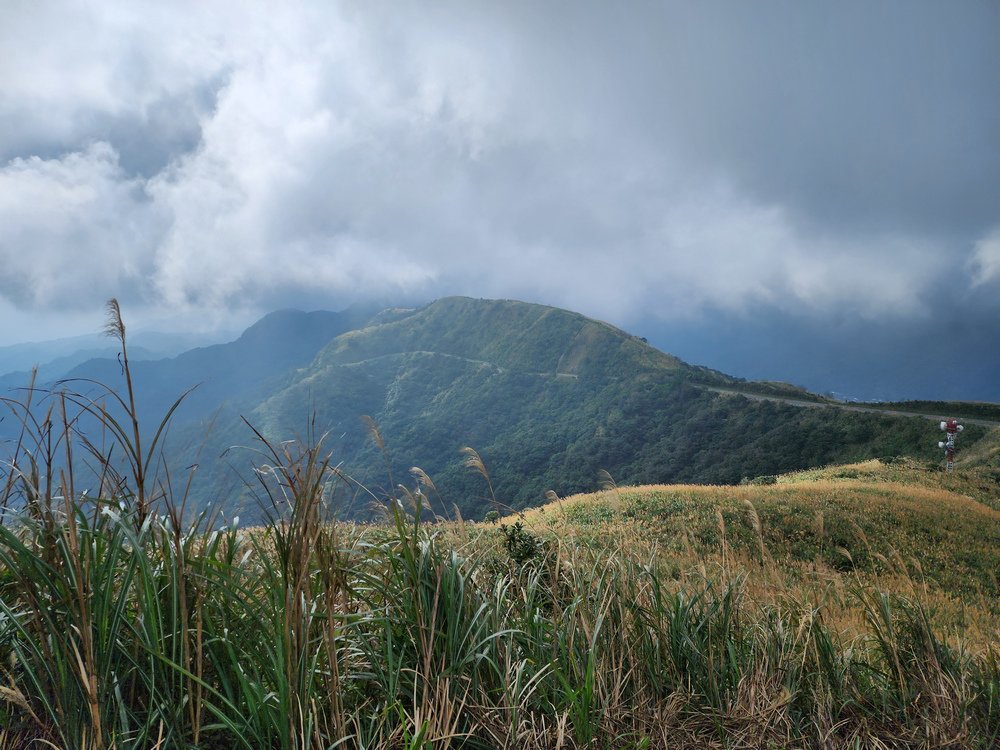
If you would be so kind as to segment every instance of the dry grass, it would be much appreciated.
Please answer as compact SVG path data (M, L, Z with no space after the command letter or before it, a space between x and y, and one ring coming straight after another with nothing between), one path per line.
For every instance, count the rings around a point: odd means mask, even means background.
M503 520L508 524L520 519L536 534L608 549L621 547L671 568L679 581L691 573L725 575L745 572L755 600L775 604L788 597L825 609L828 623L843 632L859 632L864 626L849 592L860 584L919 599L933 612L934 622L956 638L981 646L1000 640L1000 585L1000 513L970 498L939 487L882 481L883 467L877 461L782 477L776 485L727 487L688 485L645 486L572 496ZM869 477L853 476L859 472L871 472Z

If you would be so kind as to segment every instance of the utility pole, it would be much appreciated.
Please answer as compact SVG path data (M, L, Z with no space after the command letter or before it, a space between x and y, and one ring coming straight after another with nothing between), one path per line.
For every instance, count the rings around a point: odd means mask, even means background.
M944 449L946 460L946 471L950 473L953 469L956 450L956 441L958 434L964 430L964 426L960 424L957 419L948 419L950 420L940 422L940 429L946 432L946 440L938 443L938 447Z

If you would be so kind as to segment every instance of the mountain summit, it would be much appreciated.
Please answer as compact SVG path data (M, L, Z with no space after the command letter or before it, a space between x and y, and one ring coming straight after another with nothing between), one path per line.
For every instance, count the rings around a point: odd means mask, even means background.
M377 494L409 480L409 469L417 465L435 479L438 511L455 506L474 517L492 505L489 485L464 465L459 449L472 445L483 458L498 502L515 508L539 503L548 489L563 494L594 488L599 471L606 471L619 483L706 482L734 484L744 478L881 455L932 457L933 436L927 420L843 411L802 390L782 384L749 383L684 362L611 325L566 310L524 302L451 297L414 309L389 308L330 338L309 361L274 377L248 397L230 399L216 421L210 451L252 443L243 417L267 437L279 440L326 433L335 465ZM241 485L230 473L208 466L209 499L224 499ZM369 415L378 426L386 451L376 447L361 417ZM245 471L253 455L230 451L226 460ZM347 516L364 511L353 506L342 510ZM200 435L202 424L181 434ZM970 442L983 430L975 427Z
M246 422L271 441L323 439L340 470L376 497L397 494L396 485L411 482L410 468L419 467L433 478L435 511L450 513L453 505L474 518L497 504L514 508L540 504L549 489L561 495L594 489L600 471L622 484L690 482L724 484L832 463L899 455L935 459L936 427L921 417L869 413L781 383L749 383L678 359L613 326L567 310L516 301L450 297L417 308L351 309L339 313L280 311L264 317L232 342L191 350L173 358L132 363L140 421L154 428L180 393L197 385L174 415L166 456L174 477L198 464L191 506L247 504L256 439ZM78 366L70 375L82 389L92 381L120 385L121 363L112 359L96 359ZM980 404L962 439L970 448L1000 414L998 408ZM467 467L461 449L476 448L491 481ZM366 514L361 500L339 510L346 517ZM379 441L372 441L372 425L377 425ZM935 403L911 410L927 413Z

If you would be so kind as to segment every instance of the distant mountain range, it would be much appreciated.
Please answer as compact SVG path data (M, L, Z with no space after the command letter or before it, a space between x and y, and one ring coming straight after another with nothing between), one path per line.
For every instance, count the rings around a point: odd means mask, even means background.
M116 359L118 344L103 334L86 335L43 341L0 346L0 392L23 386L29 379L33 368L38 368L38 382L43 383L54 381L65 376L75 367L91 360L101 358ZM217 336L183 333L164 333L152 331L141 331L131 338L130 355L133 360L149 360L173 357L194 347L224 338L224 333Z
M437 489L430 499L438 511L456 506L467 516L480 516L493 502L484 478L463 465L460 448L472 445L483 457L497 501L515 508L540 504L549 489L561 495L594 488L601 470L620 484L682 482L733 484L747 478L878 456L905 455L931 460L937 456L935 427L926 420L844 411L803 390L777 383L749 383L706 368L690 365L613 326L565 310L522 302L452 297L419 308L325 312L282 311L268 315L231 342L187 351L173 358L133 362L141 420L151 429L185 388L201 383L176 413L167 454L175 473L198 463L193 504L253 505L243 487L256 454L231 446L254 446L254 437L243 418L274 441L324 434L335 464L377 496L385 496L394 484L413 484L409 469L417 465L432 477ZM90 379L117 385L122 379L117 359L92 359L65 373L86 391ZM362 493L340 510L343 515L364 515L370 494ZM385 454L373 442L361 415L371 416L385 442ZM969 445L986 433L986 427L970 425L962 439Z

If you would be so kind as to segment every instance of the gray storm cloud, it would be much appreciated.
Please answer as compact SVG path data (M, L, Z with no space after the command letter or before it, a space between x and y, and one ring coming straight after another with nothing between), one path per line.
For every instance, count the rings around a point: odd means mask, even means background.
M329 296L330 305L367 297L427 298L448 293L527 298L564 305L623 323L640 313L668 319L707 309L849 310L862 317L915 315L938 280L958 270L966 287L1000 284L996 197L1000 188L999 5L971 3L945 10L935 4L710 5L318 3L104 4L7 4L0 12L0 120L6 124L0 143L0 298L21 309L90 309L112 294L154 309L266 308Z

